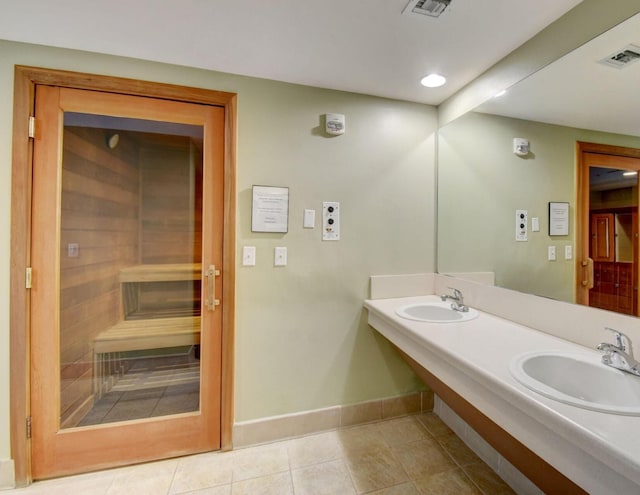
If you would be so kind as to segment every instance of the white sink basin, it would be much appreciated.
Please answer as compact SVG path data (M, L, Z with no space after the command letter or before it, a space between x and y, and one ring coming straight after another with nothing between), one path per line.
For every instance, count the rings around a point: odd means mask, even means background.
M456 311L452 309L450 302L429 302L427 303L416 303L402 306L396 310L396 314L403 318L411 320L435 323L449 323L467 321L479 316L476 310L469 308L468 312Z
M568 404L586 409L623 415L640 415L640 377L635 376L603 364L599 353L577 353L548 351L528 353L516 356L510 364L510 371L513 377L524 386L546 397Z

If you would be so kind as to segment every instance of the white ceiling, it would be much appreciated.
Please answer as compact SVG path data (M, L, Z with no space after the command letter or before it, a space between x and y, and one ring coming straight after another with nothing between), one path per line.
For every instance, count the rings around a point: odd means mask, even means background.
M407 0L111 0L0 0L0 39L35 43L145 59L328 88L343 90L437 105L580 2L575 0L455 0L439 19L417 14L402 15ZM444 88L428 89L419 85L420 78L430 72L441 72L449 81Z
M486 102L477 108L481 112L580 128L640 136L640 60L622 69L613 68L597 62L609 56L630 44L640 47L640 13L636 15L578 48L515 85L504 95Z

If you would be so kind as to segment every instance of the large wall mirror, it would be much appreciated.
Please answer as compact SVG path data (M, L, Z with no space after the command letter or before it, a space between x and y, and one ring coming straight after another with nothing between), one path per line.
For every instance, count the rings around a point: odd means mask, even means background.
M592 274L596 286L609 282L620 293L618 274L631 267L635 280L625 288L634 292L628 296L637 305L638 243L638 175L632 173L640 161L640 58L640 13L632 17L513 86L504 95L493 98L439 130L438 187L438 272L452 274L485 273L499 286L570 302L580 302L581 246L591 242ZM580 202L584 191L577 181L583 166L578 142L638 150L638 158L625 158L620 163L606 159L601 165L596 159L591 163L586 213ZM526 240L516 240L516 231L521 223L516 217L517 210L526 210ZM529 140L530 150L524 156L514 153L514 137ZM602 214L585 235L580 223L584 214ZM568 204L568 221L550 210L550 204ZM619 303L604 297L598 307L619 310L608 306ZM560 222L560 228L549 233L550 219ZM636 306L619 312L638 314ZM598 272L604 266L615 274ZM602 254L600 263L595 256Z

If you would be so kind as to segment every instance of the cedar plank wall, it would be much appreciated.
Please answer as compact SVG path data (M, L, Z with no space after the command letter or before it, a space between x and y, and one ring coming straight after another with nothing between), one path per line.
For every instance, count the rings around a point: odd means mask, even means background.
M140 151L141 185L141 244L140 262L144 264L187 263L200 263L202 246L201 218L202 210L202 156L200 147L188 138L163 136L162 145L153 145L152 139L147 139ZM177 316L199 314L200 300L200 282L144 283L139 289L140 314L145 317Z
M136 144L124 134L120 132L120 145L112 151L106 145L106 132L100 129L66 127L64 135L62 195L60 301L61 405L61 424L66 427L74 426L93 405L92 387L93 367L92 343L96 335L115 323L119 318L121 296L118 276L120 268L138 263L139 192L139 170ZM67 256L67 243L79 243L79 255L76 259Z
M201 214L202 160L200 152L195 146L191 146L188 137L183 140L174 142L172 146L146 146L140 150L142 193L141 218L142 229L141 248L141 264L169 263L199 263L201 256Z

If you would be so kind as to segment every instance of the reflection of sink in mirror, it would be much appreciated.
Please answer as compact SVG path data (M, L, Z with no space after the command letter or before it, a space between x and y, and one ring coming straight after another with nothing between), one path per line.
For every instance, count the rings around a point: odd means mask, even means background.
M510 371L516 380L528 388L544 396L564 403L591 410L626 415L640 415L640 377L635 376L602 364L600 355L596 353L586 353L558 352L549 351L522 354L513 359L510 365Z
M450 302L430 302L428 303L416 303L403 306L397 309L396 312L400 317L411 320L435 323L449 323L467 321L479 316L476 310L469 308L467 312L453 310Z

